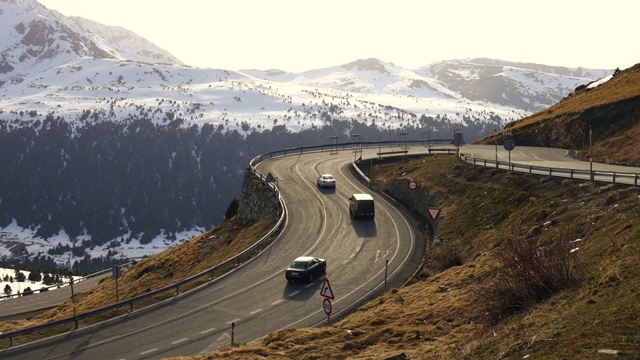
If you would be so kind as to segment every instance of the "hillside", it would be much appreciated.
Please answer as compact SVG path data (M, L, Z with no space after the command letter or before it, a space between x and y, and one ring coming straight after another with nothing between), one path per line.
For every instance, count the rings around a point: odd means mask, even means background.
M208 69L191 67L131 31L75 17L67 17L40 4L37 0L0 0L0 148L0 161L7 170L0 173L0 259L21 267L34 266L34 256L62 266L68 262L83 272L95 271L129 259L154 254L208 228L219 225L226 205L237 195L244 167L253 156L286 147L317 145L339 137L339 142L349 142L353 134L360 134L363 141L398 140L403 132L405 140L450 138L455 128L462 128L467 142L474 141L513 121L556 103L575 89L611 74L614 69L583 69L491 59L463 59L445 60L410 70L376 58L360 59L344 64L296 73L279 71Z
M639 190L635 189L501 172L457 162L454 156L441 155L403 158L374 163L373 172L380 191L387 191L397 180L406 185L406 179L418 180L421 185L419 196L429 196L442 210L436 242L429 236L428 258L418 275L406 287L390 290L352 314L324 328L286 330L266 336L262 341L207 355L195 356L187 359L380 359L403 353L410 359L474 359L519 358L529 355L539 358L598 358L601 349L618 351L618 358L637 358L640 354L638 289L640 285L640 250L637 241L640 237ZM211 265L255 240L268 223L250 227L230 221L214 231L138 263L129 271L120 291L131 296L148 288L158 288L176 279L177 274L189 275L204 264ZM534 244L525 254L534 254L548 246L560 247L572 256L551 258L569 266L573 275L563 286L534 300L517 302L515 307L501 303L495 297L493 279L502 278L505 258L518 243ZM78 296L78 309L88 309L112 300L113 279L108 279L94 293ZM11 322L0 327L2 331L71 315L71 303L25 322ZM211 241L220 246L209 252ZM422 224L426 219L415 218Z
M522 358L528 355L538 358L609 358L613 352L620 358L639 358L640 352L638 289L640 285L639 251L640 227L640 193L637 189L503 172L460 163L452 156L422 156L375 162L371 173L380 192L413 178L421 184L419 195L427 197L443 210L436 239L428 238L427 258L419 273L406 287L391 290L330 326L314 329L291 329L268 335L259 342L189 359L321 359L379 359L403 353L410 359L469 359ZM148 272L165 264L195 270L205 262L213 266L256 239L268 227L267 222L252 226L231 221L202 236L140 262L128 274L134 287L121 290L123 294L135 294L148 288L158 288L176 279L176 272ZM87 309L112 300L113 281L109 280L93 293L79 296L79 309ZM0 332L70 315L71 307L69 303L33 319L0 325ZM547 273L549 281L542 289L527 280ZM212 239L220 239L216 253L201 253ZM612 78L631 80L637 71L635 67ZM550 125L563 120L541 118L538 123ZM601 103L614 109L621 102ZM518 277L518 269L528 270L525 277ZM416 215L417 222L424 225L427 220ZM563 100L573 102L578 93ZM609 140L600 136L599 143ZM510 126L519 130L519 123ZM623 93L622 98L634 97Z
M179 359L382 359L404 353L408 359L471 359L522 358L528 355L538 359L577 358L602 358L601 350L616 352L619 358L638 358L640 351L638 288L640 284L640 248L637 241L640 237L640 190L612 187L583 182L507 173L458 163L453 156L424 156L373 164L373 174L382 191L387 190L394 181L412 179L420 182L425 196L430 196L442 210L442 219L438 226L437 241L418 276L406 287L394 289L330 326L314 329L291 329L268 335L261 341L212 354ZM528 300L505 297L512 302L502 302L503 295L528 288L526 281L512 283L507 292L498 280L507 276L519 280L516 264L535 273L548 274L558 264L566 265L567 277L558 288L548 289ZM540 254L547 246L562 252L551 251L545 256ZM514 253L522 263L514 263Z
M640 63L630 68L622 71L616 71L613 75L591 85L578 87L575 91L561 101L545 110L537 112L518 121L507 124L498 136L498 142L502 143L502 133L510 130L517 145L555 147L578 150L585 159L589 159L589 127L591 127L592 154L594 161L635 166L640 166L640 102ZM490 136L478 141L483 144L492 144L496 140L495 136Z
M640 198L638 189L606 186L590 183L500 172L457 163L451 156L391 160L374 165L372 172L379 191L387 191L394 181L416 180L442 210L443 218L438 226L437 244L426 260L424 268L410 286L390 291L335 324L321 329L287 330L266 336L262 341L233 349L191 359L321 359L382 359L403 354L410 359L482 359L535 357L547 359L568 358L640 358L639 312L637 288L640 284L640 270L636 265L640 259ZM584 150L584 131L574 132L591 124L593 131L594 159L638 165L640 138L637 104L640 93L640 69L639 65L616 74L607 82L580 89L553 107L511 124L507 128L520 145L553 146ZM553 266L536 265L527 259L539 259L541 263L564 264L567 276L562 285L522 301L508 296L527 288L528 279ZM551 246L565 256L555 258L539 256L541 250ZM518 270L530 266L535 271L518 278ZM496 139L489 137L479 142L492 144Z

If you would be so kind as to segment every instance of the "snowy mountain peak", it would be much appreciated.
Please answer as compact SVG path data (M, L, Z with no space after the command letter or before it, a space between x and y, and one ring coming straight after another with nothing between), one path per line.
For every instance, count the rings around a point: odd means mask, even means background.
M387 69L387 64L386 64L379 60L374 58L367 59L360 59L342 66L346 69L350 70L354 69L358 71L376 71L382 73L388 72Z
M113 28L80 18L68 18L54 10L50 10L33 0L1 0L0 5L0 32L4 35L0 39L0 74L23 73L34 71L44 71L81 57L88 57L98 59L124 59L152 63L170 63L176 65L183 65L177 59L168 53L129 31L124 29Z
M181 65L186 65L179 60L167 51L151 43L133 32L121 27L109 26L79 17L71 17L71 19L92 35L92 38L110 53L118 60L123 60Z

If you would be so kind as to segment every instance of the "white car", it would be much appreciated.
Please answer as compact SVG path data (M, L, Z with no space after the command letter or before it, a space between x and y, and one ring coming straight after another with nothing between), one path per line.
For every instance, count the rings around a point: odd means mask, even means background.
M324 187L328 187L335 188L336 186L336 181L332 174L321 174L317 179L317 187L321 188Z

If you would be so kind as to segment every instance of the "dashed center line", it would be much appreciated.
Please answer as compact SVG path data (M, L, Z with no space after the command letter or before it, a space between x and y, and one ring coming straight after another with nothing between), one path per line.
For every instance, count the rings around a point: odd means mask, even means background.
M283 302L284 300L282 299L280 299L276 301L270 304L273 306Z
M240 318L238 318L227 322L226 324L230 324L238 322L238 321L242 319Z
M253 310L255 311L249 313L252 315L253 315L262 311L264 310L262 309L256 309L258 310Z
M188 340L188 338L181 338L183 339L176 340L171 343L171 344L175 344L174 345Z
M211 328L200 332L200 334L205 334L216 330L216 328Z
M301 292L299 291L295 291L292 293L288 295L291 297L292 297L298 294L299 293Z
M158 350L158 348L155 348L148 350L140 353L140 355L144 355L154 352Z

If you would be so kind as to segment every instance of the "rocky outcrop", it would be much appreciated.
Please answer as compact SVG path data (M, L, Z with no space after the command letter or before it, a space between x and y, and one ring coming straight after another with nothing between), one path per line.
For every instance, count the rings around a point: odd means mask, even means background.
M238 218L243 220L254 221L270 215L279 214L280 209L277 191L271 186L251 171L250 167L245 172L238 209Z

